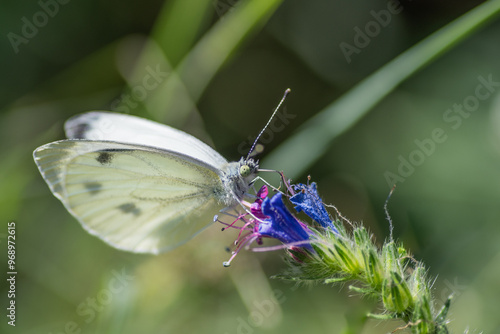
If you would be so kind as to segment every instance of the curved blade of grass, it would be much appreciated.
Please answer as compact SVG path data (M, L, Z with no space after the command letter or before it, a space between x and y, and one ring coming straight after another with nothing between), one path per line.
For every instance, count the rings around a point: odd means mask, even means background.
M192 49L175 70L175 74L171 75L162 87L153 93L151 99L146 100L146 107L155 118L164 119L166 113L181 115L186 114L198 100L210 82L226 61L228 61L245 40L260 29L279 6L283 0L252 0L239 3L234 10L227 14L212 27Z
M297 133L289 138L269 154L262 165L271 168L286 165L287 177L293 178L300 175L326 152L334 139L352 127L378 103L401 83L413 74L427 65L463 40L472 33L498 15L500 11L500 1L496 0L483 3L439 30L406 51L362 81L349 91L301 126Z
M207 86L209 82L220 68L226 62L248 37L262 27L283 0L249 0L251 1L242 2L228 15L227 15L212 28L195 47L179 66L178 71L180 77L188 88L193 99L197 100L201 95Z
M130 96L130 90L134 87L143 85L143 80L151 75L151 71L157 73L156 80L164 82L164 72L170 76L169 87L183 87L172 69L185 57L196 42L198 36L213 15L213 10L209 10L213 0L176 0L165 2L154 24L150 38L131 36L126 38L122 52L127 55L134 52L139 44L144 43L144 46L131 74L123 77L129 87L123 93ZM143 115L148 111L147 103L153 92L148 90L149 97L143 101L131 101L123 97L117 107L118 111ZM186 116L178 113L172 113L168 118L163 117L162 121L167 121L171 124L177 124L176 120ZM195 106L187 97L184 89L182 95L178 93L179 89L175 89L175 94L182 97L180 101L187 101L191 109ZM159 85L153 89L165 94L169 90ZM160 112L156 112L155 115L160 116Z
M196 40L197 36L200 32L205 24L208 24L208 20L211 16L212 12L211 8L213 0L176 0L166 2L157 18L153 29L152 36L156 41L163 51L169 62L174 67L186 56Z

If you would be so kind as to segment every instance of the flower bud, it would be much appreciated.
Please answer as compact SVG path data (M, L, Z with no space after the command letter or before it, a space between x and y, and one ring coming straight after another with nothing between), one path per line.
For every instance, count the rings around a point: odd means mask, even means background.
M412 319L415 328L414 332L419 333L434 333L435 326L433 320L431 308L429 301L429 296L425 295L419 298L416 302L414 308Z
M368 246L372 244L370 237L367 230L363 227L356 227L353 231L354 239L358 247L363 247Z
M383 247L383 252L382 250L383 255L384 267L386 273L391 273L389 272L397 271L399 272L400 265L399 264L399 253L397 247L397 246L393 241L386 243Z
M353 253L351 248L346 245L342 240L338 239L333 248L333 253L340 266L344 270L348 273L352 274L360 272L361 269L358 261Z
M427 286L425 269L421 266L419 264L414 270L409 280L410 289L412 296L427 296L429 295L429 291Z
M382 295L383 303L387 310L398 313L401 313L405 311L413 304L413 300L409 289L407 284L403 278L396 272L391 272L390 277L385 279L382 288Z
M373 288L379 287L382 283L383 272L381 264L377 254L375 250L370 248L363 252L363 255L367 279Z

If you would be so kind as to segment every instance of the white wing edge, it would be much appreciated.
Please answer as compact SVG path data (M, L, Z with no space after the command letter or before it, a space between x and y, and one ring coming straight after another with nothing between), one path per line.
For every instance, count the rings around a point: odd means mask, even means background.
M175 128L140 117L106 111L92 111L73 116L65 122L65 130L66 136L71 139L106 140L147 146L179 153L193 157L215 167L227 163L227 160L211 147L193 136Z

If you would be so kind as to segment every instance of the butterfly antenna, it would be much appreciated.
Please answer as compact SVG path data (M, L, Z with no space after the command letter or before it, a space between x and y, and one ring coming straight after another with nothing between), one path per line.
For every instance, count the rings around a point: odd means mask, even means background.
M259 139L264 132L267 128L271 122L275 115L278 111L284 101L289 93L291 92L291 89L288 88L285 92L281 100L271 116L267 123L257 137L254 142L246 158L246 160L248 160L256 145Z

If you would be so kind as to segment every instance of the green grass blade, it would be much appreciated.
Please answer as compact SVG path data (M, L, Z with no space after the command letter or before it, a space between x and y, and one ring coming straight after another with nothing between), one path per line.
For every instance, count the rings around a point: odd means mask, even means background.
M496 0L483 3L431 35L406 51L362 81L349 91L301 126L297 133L289 138L268 155L262 165L271 168L282 168L286 165L287 177L293 178L302 174L318 159L325 153L334 139L352 127L379 102L405 80L440 56L498 15L500 11L500 1Z
M156 21L153 29L152 36L156 41L163 51L170 64L175 66L184 58L195 43L199 33L206 24L208 24L208 19L212 16L213 10L211 10L213 0L178 0L166 2Z
M176 74L170 76L163 88L157 90L150 100L145 103L147 108L157 119L165 119L164 115L167 113L181 115L190 110L200 97L210 82L226 61L230 59L247 38L256 33L265 23L279 6L283 0L252 0L239 3L235 8L216 23L202 38L182 61L176 69Z

